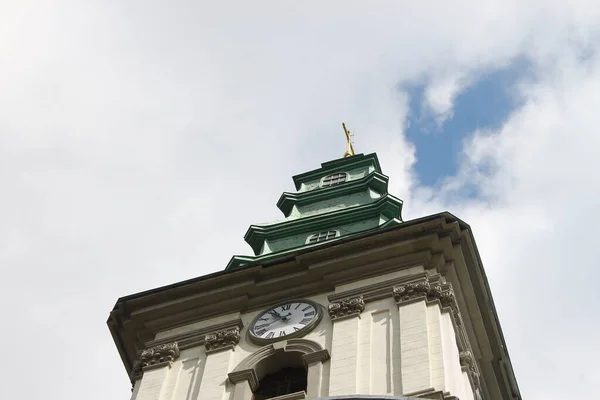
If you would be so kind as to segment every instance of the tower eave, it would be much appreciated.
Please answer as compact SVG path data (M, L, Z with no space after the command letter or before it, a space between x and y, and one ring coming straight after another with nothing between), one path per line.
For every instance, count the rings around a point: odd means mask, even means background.
M295 193L285 192L281 195L277 203L277 207L281 210L285 217L288 217L293 209L294 205L301 205L309 202L326 200L347 192L352 193L370 188L382 194L387 192L389 177L378 171L375 171L362 178L353 180L336 186L324 188L320 188L304 192Z
M351 222L382 215L389 219L396 218L401 220L402 200L388 194L373 202L368 204L331 212L326 214L318 214L293 220L285 221L263 226L255 225L251 225L248 229L244 237L245 241L250 245L256 255L260 254L266 240L272 239L278 237L284 237L296 234L308 233L321 230Z
M329 173L334 173L342 170L350 166L372 165L375 171L382 173L378 158L375 152L373 153L365 155L361 153L352 156L340 158L338 159L322 163L320 168L293 176L293 180L295 185L296 190L300 190L303 182L320 177L326 172Z

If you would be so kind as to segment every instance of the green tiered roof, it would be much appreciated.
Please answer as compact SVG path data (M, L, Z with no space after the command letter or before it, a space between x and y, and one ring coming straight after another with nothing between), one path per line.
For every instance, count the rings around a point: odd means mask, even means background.
M254 251L255 256L233 256L226 269L233 269L249 264L259 263L305 248L314 247L370 230L396 225L402 222L401 217L402 201L387 192L389 178L382 173L377 156L375 153L367 155L359 154L323 163L321 168L292 177L298 192L292 193L284 192L277 203L278 208L284 213L285 219L279 222L257 225L251 225L246 233L245 238Z

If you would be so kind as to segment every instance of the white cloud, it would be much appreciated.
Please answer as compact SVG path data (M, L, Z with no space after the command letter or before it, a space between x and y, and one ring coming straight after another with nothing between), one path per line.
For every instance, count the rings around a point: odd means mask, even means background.
M27 386L27 398L79 399L84 390L90 399L116 398L127 394L128 382L104 321L119 296L222 269L232 254L250 252L241 239L249 223L279 219L274 203L283 190L292 190L291 176L342 155L344 148L340 122L345 120L356 135L357 151L377 151L395 192L405 200L405 218L448 209L472 225L486 268L524 398L558 398L578 394L593 395L599 371L588 355L599 351L592 335L598 327L594 233L598 162L596 158L600 73L597 54L589 53L599 36L600 8L593 2L532 1L417 3L408 6L389 1L366 5L355 1L314 5L274 2L260 6L244 2L209 7L193 2L55 2L51 5L22 1L0 4L0 264L4 273L0 295L6 306L2 339L8 345L4 356L12 362L0 368L9 383L3 393L6 397L19 398ZM451 110L456 90L452 78L468 79L491 68L506 65L519 56L529 58L539 80L520 84L523 105L498 132L481 132L466 146L462 171L441 189L421 186L413 169L415 151L402 135L407 108L405 95L394 90L398 83L423 82L431 89L430 103L439 110ZM473 184L482 196L466 200L459 189ZM31 365L46 369L31 385Z
M437 81L432 81L426 88L424 94L424 102L423 106L432 112L435 119L438 125L441 126L447 119L452 117L453 113L453 107L456 95L465 89L467 85L455 76L438 79Z

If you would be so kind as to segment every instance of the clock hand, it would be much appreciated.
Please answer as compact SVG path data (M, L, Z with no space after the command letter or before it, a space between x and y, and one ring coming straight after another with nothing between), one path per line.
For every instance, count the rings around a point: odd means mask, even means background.
M281 318L283 321L287 321L290 319L288 319L290 315L291 317L292 313L289 313L284 316L281 316Z

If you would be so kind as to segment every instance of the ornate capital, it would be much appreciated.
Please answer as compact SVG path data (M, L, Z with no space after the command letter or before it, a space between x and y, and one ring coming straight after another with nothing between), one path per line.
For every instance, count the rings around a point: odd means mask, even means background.
M419 298L424 298L428 301L438 300L442 308L450 308L454 316L455 321L458 326L462 325L462 322L453 289L449 283L430 283L428 278L426 278L421 280L407 283L398 287L394 287L393 294L396 301L399 304Z
M145 350L141 352L140 356L141 370L144 371L148 369L167 365L169 366L178 358L180 354L177 342L162 344Z
M335 320L359 315L364 309L365 305L362 295L354 298L345 299L338 302L333 303L328 306L328 312L332 320Z
M207 334L205 338L205 347L207 351L215 351L232 348L239 342L240 338L240 332L239 328L233 328L219 331L211 334Z
M466 370L473 385L475 391L480 388L480 383L479 374L476 367L474 358L470 350L466 350L459 353L459 357L460 365Z
M471 352L467 350L463 351L460 351L459 355L460 365L469 369L473 369L474 362L473 357Z
M139 360L134 360L132 368L130 374L130 380L133 385L137 380L141 379L143 375L142 366L142 362Z
M394 297L398 303L409 301L421 297L426 297L431 289L429 282L425 279L420 281L407 283L401 286L393 288L393 293Z

